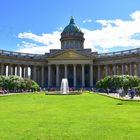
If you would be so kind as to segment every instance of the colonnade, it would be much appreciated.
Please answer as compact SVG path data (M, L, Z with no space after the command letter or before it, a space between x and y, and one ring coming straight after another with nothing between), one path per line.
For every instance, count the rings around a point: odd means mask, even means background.
M136 75L140 77L140 63L123 63L119 64L110 64L102 65L98 65L98 80L99 80L108 75L124 75L122 74L134 75L132 76Z
M63 78L68 78L68 79L70 82L72 87L93 87L95 83L96 82L104 77L108 75L118 75L123 74L136 75L140 77L140 63L133 63L105 64L96 65L90 64L58 64L38 65L26 65L14 64L6 63L8 64L2 63L0 63L0 75L7 75L5 76L12 75L16 75L21 77L28 78L35 80L41 87L60 87L62 77Z
M39 85L43 87L44 85L44 66L28 65L11 64L9 62L9 64L1 63L0 66L0 75L4 75L7 76L12 75L16 75L24 78L28 78L33 80L37 82Z
M29 71L29 67L27 66L21 65L9 64L5 64L1 63L0 66L0 75L7 75L5 76L11 75L15 75L20 76L25 78L29 78L28 71Z
M69 78L67 79L71 78L72 80L72 87L76 87L78 86L77 82L78 80L77 75L78 73L78 76L80 71L81 85L79 86L84 87L85 87L86 82L85 73L86 75L85 67L89 67L90 68L89 71L89 75L88 79L89 83L88 87L92 87L93 85L93 64L51 64L53 65L48 65L48 87L52 87L54 85L52 84L53 82L52 80L53 76L51 75L55 75L56 78L54 82L56 83L54 86L59 87L61 83L60 83L62 78ZM77 69L78 67L81 68L81 71ZM72 68L73 69L69 72L67 71ZM54 73L52 69L56 69L54 71ZM72 76L70 77L69 75L71 74Z

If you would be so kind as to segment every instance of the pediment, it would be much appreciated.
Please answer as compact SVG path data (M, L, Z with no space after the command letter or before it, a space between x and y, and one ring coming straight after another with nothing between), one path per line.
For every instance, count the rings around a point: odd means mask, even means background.
M76 51L70 50L68 51L66 51L56 55L50 57L50 59L60 59L58 60L63 59L63 60L66 59L75 59L73 60L78 59L89 59L89 56L84 55Z

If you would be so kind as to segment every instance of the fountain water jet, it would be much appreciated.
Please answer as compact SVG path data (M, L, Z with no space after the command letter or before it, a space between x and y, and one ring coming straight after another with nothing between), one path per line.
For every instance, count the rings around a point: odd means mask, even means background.
M61 86L60 91L61 94L69 94L69 86L67 78L63 78L61 82Z
M69 87L68 80L67 78L63 78L61 81L61 84L60 91L50 91L46 92L46 95L79 95L83 92L77 91L69 91Z

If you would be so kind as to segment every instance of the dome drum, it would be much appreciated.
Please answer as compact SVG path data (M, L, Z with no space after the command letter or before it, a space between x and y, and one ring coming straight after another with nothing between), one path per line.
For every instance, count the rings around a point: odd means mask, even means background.
M69 25L66 26L61 34L61 40L60 38L61 44L61 49L83 49L84 45L84 39L85 41L84 37L84 33L78 28L74 22L74 18L72 17L71 17Z

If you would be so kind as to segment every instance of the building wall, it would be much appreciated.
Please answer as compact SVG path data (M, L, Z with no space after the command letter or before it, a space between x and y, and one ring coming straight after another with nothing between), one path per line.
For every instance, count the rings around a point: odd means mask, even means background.
M140 48L121 52L117 52L105 54L99 54L95 56L94 55L92 56L88 59L77 59L79 58L73 59L58 60L54 58L52 59L44 55L35 55L18 53L17 52L15 56L15 52L4 51L0 53L0 75L16 75L27 78L30 78L34 80L42 87L60 87L62 77L63 78L68 78L70 86L73 87L91 87L95 86L96 82L102 78L108 75L127 74L132 75L136 75L140 77Z

